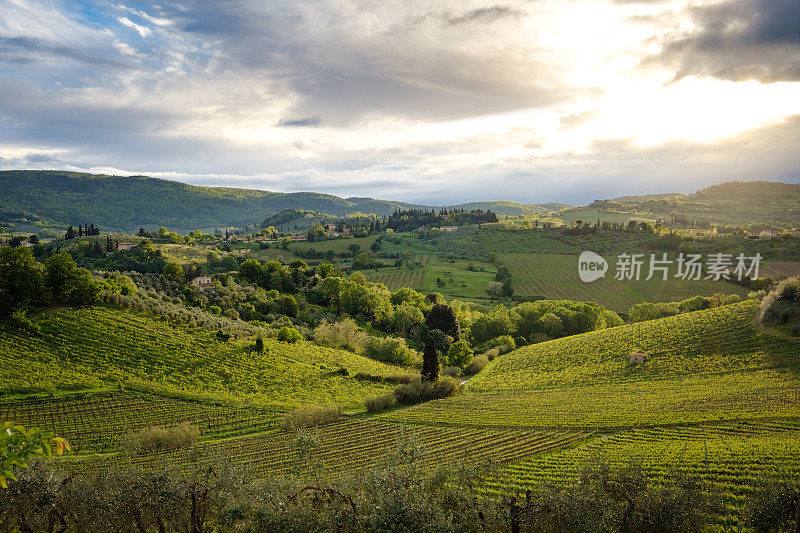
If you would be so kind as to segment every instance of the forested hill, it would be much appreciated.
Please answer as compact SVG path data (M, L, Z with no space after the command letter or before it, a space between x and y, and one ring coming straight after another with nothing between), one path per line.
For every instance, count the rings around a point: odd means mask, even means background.
M303 209L337 216L356 212L389 215L398 209L417 208L436 208L440 206L426 206L368 198L341 198L336 196L311 192L283 193L246 189L195 186L173 181L141 176L124 177L59 171L17 170L0 172L0 222L22 224L40 221L46 225L67 226L91 222L99 225L105 231L136 231L140 227L152 229L162 225L175 231L258 224L269 216L288 209ZM546 211L547 207L507 202L485 202L481 204L503 215Z
M587 206L565 209L559 215L566 223L578 220L607 220L625 223L626 218L653 221L659 220L670 226L707 228L724 225L744 227L756 231L763 229L790 229L800 227L800 184L762 181L732 181L708 187L691 194L676 193L618 197L610 200L598 200Z

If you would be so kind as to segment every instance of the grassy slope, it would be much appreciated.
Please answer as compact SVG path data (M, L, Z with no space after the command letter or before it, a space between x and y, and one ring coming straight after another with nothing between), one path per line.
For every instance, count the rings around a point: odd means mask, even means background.
M497 358L469 382L468 393L462 396L388 414L389 419L401 421L499 426L561 427L598 427L607 428L776 416L797 416L800 403L800 342L777 338L761 332L752 325L757 303L750 301L729 306L564 338L525 347ZM644 365L628 365L628 356L631 350L641 350L651 356Z
M390 385L353 378L356 371L384 377L405 371L344 351L324 348L307 343L289 344L267 338L265 354L252 351L252 341L220 341L206 331L192 331L139 314L106 308L85 309L65 309L50 313L36 320L43 334L38 336L12 329L6 324L0 325L0 366L6 369L0 377L0 390L6 393L91 387L100 386L104 383L122 381L136 387L195 397L247 402L263 406L286 408L309 403L335 403L350 408L360 408L365 397L389 390ZM336 372L345 367L351 375L345 376Z
M671 376L769 368L800 367L800 343L774 337L759 331L752 322L759 304L754 299L737 304L662 319L632 324L554 340L525 347L498 358L470 382L470 389L475 391L524 390L555 386L622 381L640 381ZM650 358L643 366L629 365L628 356L633 350L645 352Z

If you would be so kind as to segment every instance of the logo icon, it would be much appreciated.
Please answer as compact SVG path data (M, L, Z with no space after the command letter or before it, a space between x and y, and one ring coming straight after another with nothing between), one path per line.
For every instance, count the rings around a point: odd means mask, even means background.
M591 282L605 276L608 269L608 263L603 257L591 251L583 251L579 257L578 271L580 279L584 282Z

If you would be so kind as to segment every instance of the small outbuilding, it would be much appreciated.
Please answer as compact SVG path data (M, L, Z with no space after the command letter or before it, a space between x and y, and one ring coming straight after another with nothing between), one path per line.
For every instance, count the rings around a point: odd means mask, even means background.
M639 364L643 363L648 359L648 355L641 352L637 352L635 351L630 353L629 360L630 364Z
M201 290L207 287L213 287L214 285L212 278L208 276L199 276L192 279L192 284L197 287L201 289Z

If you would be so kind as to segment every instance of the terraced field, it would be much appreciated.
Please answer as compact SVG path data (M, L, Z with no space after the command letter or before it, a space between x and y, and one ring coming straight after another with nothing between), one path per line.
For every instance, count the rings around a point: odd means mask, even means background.
M125 434L144 428L156 426L171 426L187 421L198 425L202 438L206 439L265 430L276 427L280 413L264 409L235 407L200 403L145 394L121 391L95 394L76 394L57 397L37 397L0 403L0 420L11 420L29 427L34 426L66 438L77 453L104 452L115 449Z
M499 262L509 267L514 283L515 292L521 296L533 296L551 299L567 299L579 301L594 301L617 312L626 313L634 304L647 301L664 302L678 301L697 295L709 296L717 292L746 296L748 289L725 281L668 279L662 280L658 271L651 281L645 279L649 273L649 260L644 263L640 280L615 280L614 257L608 256L609 269L605 277L589 283L581 282L578 276L578 254L504 253L497 256ZM672 274L676 268L673 264Z
M106 308L62 309L48 314L36 320L42 335L34 335L12 327L6 323L0 324L0 367L5 369L0 379L0 393L8 394L65 389L91 388L119 382L130 383L139 389L161 391L195 398L247 403L284 410L302 404L338 404L348 408L362 408L364 397L388 391L391 385L352 377L359 372L375 376L393 376L407 371L347 352L304 343L290 344L266 338L264 354L252 350L252 340L222 341L204 330L192 330L136 313Z
M722 531L737 531L741 524L741 510L754 485L766 475L800 476L800 419L792 419L748 423L732 422L699 427L689 426L633 430L595 438L586 444L567 450L524 460L504 468L501 474L487 480L484 486L488 495L497 496L501 494L518 493L545 483L568 484L575 482L581 469L589 463L601 461L618 468L634 461L642 465L650 478L658 484L678 474L695 476L704 482L710 492L720 499L725 509L716 519L715 529Z

